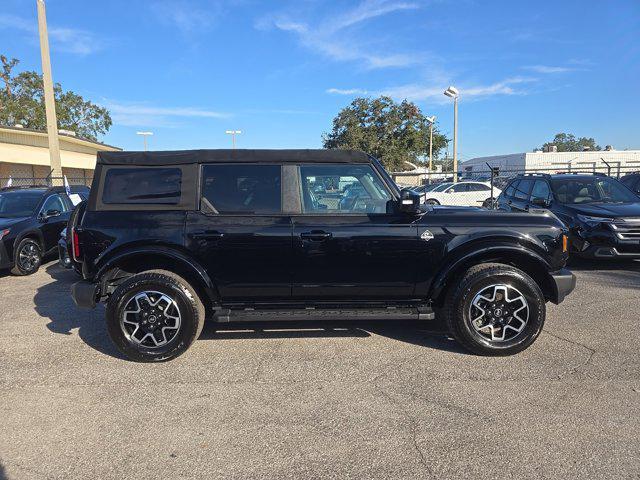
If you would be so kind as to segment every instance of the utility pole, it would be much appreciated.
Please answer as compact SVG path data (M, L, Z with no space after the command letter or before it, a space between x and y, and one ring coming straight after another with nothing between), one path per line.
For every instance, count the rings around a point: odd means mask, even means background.
M458 178L457 143L457 134L458 112L458 100L459 92L454 86L450 86L445 90L444 95L454 99L454 123L453 146L453 183L457 182Z
M62 172L55 103L48 36L47 28L45 0L36 0L37 5L39 33L42 65L45 102L48 142L49 147L51 176L54 180L53 181L61 184Z
M232 148L235 149L236 147L236 135L240 134L243 132L240 130L226 130L225 133L232 136Z
M431 175L433 164L433 126L435 122L436 116L426 117L426 119L430 125L430 129L429 152L429 170L428 174L429 184L431 183Z

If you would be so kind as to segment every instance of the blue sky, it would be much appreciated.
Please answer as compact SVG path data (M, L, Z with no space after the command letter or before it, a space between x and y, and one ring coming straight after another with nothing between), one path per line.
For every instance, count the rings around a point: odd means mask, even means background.
M225 129L243 129L237 146L248 148L320 148L322 133L330 129L333 116L356 96L386 94L398 99L414 100L427 115L437 115L440 130L452 136L452 103L441 92L450 84L460 89L459 124L459 149L461 158L532 150L562 131L593 137L602 145L611 144L617 148L640 148L640 2L636 0L595 1L387 0L320 1L196 0L123 1L47 0L54 80L111 109L115 124L102 141L129 149L141 149L142 141L134 132L147 129L156 133L149 142L153 149L226 148L231 144ZM2 0L0 10L0 52L21 59L21 68L40 70L35 0Z

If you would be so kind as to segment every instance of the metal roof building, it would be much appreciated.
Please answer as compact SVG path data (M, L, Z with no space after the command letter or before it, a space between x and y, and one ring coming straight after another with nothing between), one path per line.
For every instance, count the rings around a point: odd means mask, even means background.
M558 171L602 172L617 176L632 171L640 170L640 150L606 150L602 151L564 152L541 152L520 153L473 158L462 163L460 169L462 175L470 175L488 172L490 167L499 168L501 172L544 171L551 173Z

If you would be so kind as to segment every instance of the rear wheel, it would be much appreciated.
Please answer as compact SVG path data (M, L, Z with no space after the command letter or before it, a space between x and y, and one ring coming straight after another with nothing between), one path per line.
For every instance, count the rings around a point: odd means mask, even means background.
M19 243L15 251L14 262L14 266L12 270L13 274L21 276L30 275L37 272L42 262L42 250L38 241L32 238L26 238Z
M428 205L440 205L440 202L438 200L434 199L427 199L425 203Z
M521 270L507 265L497 264L484 264L470 268L447 297L444 311L447 325L453 335L460 344L472 352L481 355L509 355L517 353L529 347L536 339L543 328L545 317L545 300L542 292L534 280Z
M120 351L133 360L143 362L166 361L177 357L186 351L200 334L203 327L205 315L204 306L195 291L187 281L172 272L160 270L155 270L134 275L118 286L108 301L106 315L107 326L110 337Z

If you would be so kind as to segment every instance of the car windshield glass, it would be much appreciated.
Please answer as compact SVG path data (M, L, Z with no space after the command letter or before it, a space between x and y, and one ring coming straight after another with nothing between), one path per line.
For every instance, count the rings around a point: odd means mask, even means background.
M604 203L630 203L640 201L629 190L616 180L605 177L593 177L591 178L579 178L557 179L552 180L552 190L558 202L565 204Z
M452 183L443 183L434 188L432 191L437 192L441 192L452 185Z
M13 218L31 216L34 212L42 196L42 192L24 191L16 190L18 191L0 192L0 218Z

